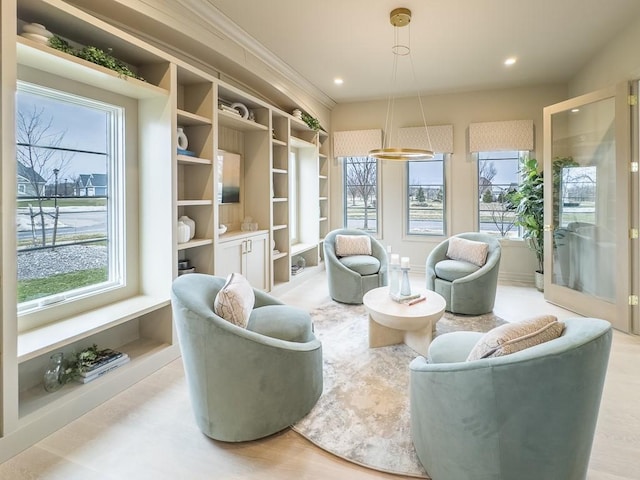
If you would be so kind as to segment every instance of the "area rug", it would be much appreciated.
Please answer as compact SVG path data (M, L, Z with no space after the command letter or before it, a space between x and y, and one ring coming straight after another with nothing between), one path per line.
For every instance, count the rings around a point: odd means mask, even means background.
M322 341L324 364L324 391L317 404L309 414L292 428L324 450L350 461L380 471L420 478L429 478L417 457L410 437L409 398L409 363L419 355L404 344L372 349L368 348L368 316L364 305L352 306L331 302L311 311L317 337ZM447 313L437 324L436 334L459 330L487 331L505 322L492 314L477 316L456 316Z

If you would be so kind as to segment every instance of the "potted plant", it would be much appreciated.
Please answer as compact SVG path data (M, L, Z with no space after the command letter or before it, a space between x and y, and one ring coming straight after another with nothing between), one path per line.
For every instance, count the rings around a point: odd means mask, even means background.
M516 224L524 229L523 236L529 246L535 253L538 266L536 273L536 287L542 292L544 284L544 192L543 172L538 170L538 163L536 159L530 158L523 158L521 165L522 180L517 192Z

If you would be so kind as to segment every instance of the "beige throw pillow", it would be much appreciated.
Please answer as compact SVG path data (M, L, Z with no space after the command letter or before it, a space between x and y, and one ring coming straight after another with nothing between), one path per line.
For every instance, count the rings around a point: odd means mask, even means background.
M247 280L240 273L233 273L228 276L225 284L220 290L216 296L214 303L214 310L216 314L229 322L241 327L245 328L248 322L255 300L255 295L253 289Z
M341 235L336 235L335 248L337 256L362 255L371 255L371 238L367 235Z
M557 338L561 335L564 329L564 324L558 321L556 317L551 315L545 315L522 321L505 324L493 329L481 337L467 357L467 362L484 358L504 356Z
M489 247L488 243L470 240L454 236L449 238L447 257L453 260L465 261L481 267L486 263Z

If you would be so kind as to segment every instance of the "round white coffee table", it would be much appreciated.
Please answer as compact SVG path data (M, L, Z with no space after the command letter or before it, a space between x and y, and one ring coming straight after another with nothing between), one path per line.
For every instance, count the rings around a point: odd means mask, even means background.
M428 347L433 337L436 323L442 316L445 310L446 302L444 298L435 292L427 290L419 292L426 297L426 300L411 305L395 302L389 295L388 287L380 287L369 291L363 296L363 302L369 314L369 347L373 348L403 343L422 355L426 355Z

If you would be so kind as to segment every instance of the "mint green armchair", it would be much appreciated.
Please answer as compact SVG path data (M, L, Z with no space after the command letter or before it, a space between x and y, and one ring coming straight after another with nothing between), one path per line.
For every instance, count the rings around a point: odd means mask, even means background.
M339 229L329 232L326 236L323 244L329 291L331 298L336 301L347 304L362 304L364 295L368 290L388 285L388 262L386 250L380 242L365 231L354 229ZM336 235L365 235L371 238L371 255L356 255L341 257L336 256Z
M410 391L411 433L418 457L433 480L585 480L607 367L612 335L610 324L603 320L588 318L564 319L566 327L561 337L509 355L466 362L467 356L482 334L474 332L455 332L436 337L429 347L428 360L423 357L416 358L410 365Z
M252 440L273 434L295 423L307 414L316 403L323 390L322 353L321 343L313 336L310 315L305 311L285 305L262 291L254 289L255 303L246 329L235 325L216 315L213 308L215 297L225 282L224 278L200 274L190 274L178 277L172 284L172 307L191 401L197 425L204 434L214 439L230 442Z

